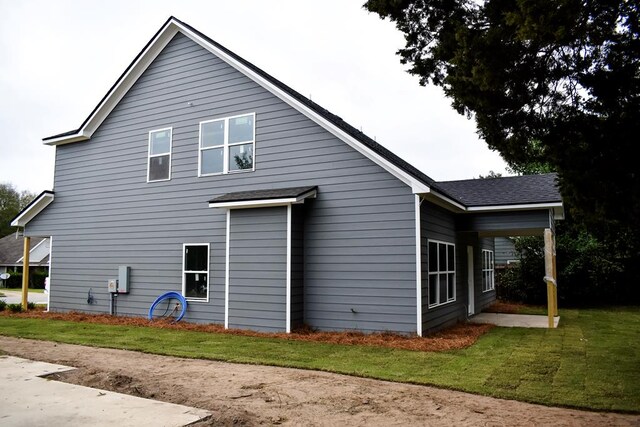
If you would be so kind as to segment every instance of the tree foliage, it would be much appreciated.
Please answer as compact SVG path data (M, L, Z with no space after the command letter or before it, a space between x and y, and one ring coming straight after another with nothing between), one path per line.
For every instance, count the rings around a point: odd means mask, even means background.
M0 237L6 236L16 230L15 228L10 226L10 221L25 207L35 198L35 194L25 191L19 192L12 183L0 183Z
M431 83L442 87L457 111L475 118L479 134L491 148L498 150L514 171L526 172L528 168L549 164L558 172L560 187L565 200L577 219L598 229L601 234L627 232L631 237L640 235L640 178L635 150L640 132L640 26L638 1L518 0L420 0L368 0L365 8L393 21L405 35L406 47L398 51L402 63L408 64L410 73L419 76L421 85Z

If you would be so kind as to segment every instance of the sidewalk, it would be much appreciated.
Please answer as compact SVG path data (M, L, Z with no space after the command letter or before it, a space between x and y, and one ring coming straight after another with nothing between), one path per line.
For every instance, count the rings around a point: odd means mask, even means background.
M0 287L0 293L5 295L5 297L0 297L0 299L5 301L8 304L21 304L22 300L22 293L18 291L8 290ZM48 299L48 295L46 293L28 292L28 302L32 302L38 304L47 304Z
M186 426L212 414L207 411L195 408L65 383L44 378L42 376L74 369L66 366L35 361L9 356L0 356L0 419L3 426L48 426L52 427L87 426L103 427L140 426Z

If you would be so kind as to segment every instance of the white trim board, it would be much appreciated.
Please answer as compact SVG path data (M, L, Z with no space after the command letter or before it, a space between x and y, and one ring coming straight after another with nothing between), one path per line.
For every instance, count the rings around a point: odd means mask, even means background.
M54 198L54 193L46 191L42 193L26 208L15 218L11 221L11 226L18 227L23 227L49 205L53 202Z

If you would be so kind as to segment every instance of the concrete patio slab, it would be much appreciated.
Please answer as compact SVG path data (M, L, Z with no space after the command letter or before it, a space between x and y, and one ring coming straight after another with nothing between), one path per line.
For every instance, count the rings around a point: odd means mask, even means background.
M506 313L480 313L468 319L470 323L481 323L492 324L503 327L545 328L548 328L548 317L544 315L504 314ZM559 315L554 318L554 328L557 328L560 319Z
M107 391L49 380L41 376L73 369L66 366L35 361L9 356L0 356L0 426L23 426L46 425L52 427L67 426L184 426L211 415L208 411L181 405L168 403Z

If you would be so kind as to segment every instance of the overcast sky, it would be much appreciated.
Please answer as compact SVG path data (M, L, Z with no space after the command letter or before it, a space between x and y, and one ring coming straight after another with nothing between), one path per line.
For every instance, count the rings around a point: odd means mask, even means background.
M473 178L493 170L504 174L505 163L477 137L474 123L457 114L439 88L419 86L418 79L405 72L395 52L404 45L402 35L393 24L365 11L361 6L364 0L286 1L211 0L207 1L119 1L60 1L0 0L0 182L11 182L20 190L38 192L53 188L54 148L42 144L43 137L77 128L133 59L171 14L186 22L358 128L436 180L447 180Z

